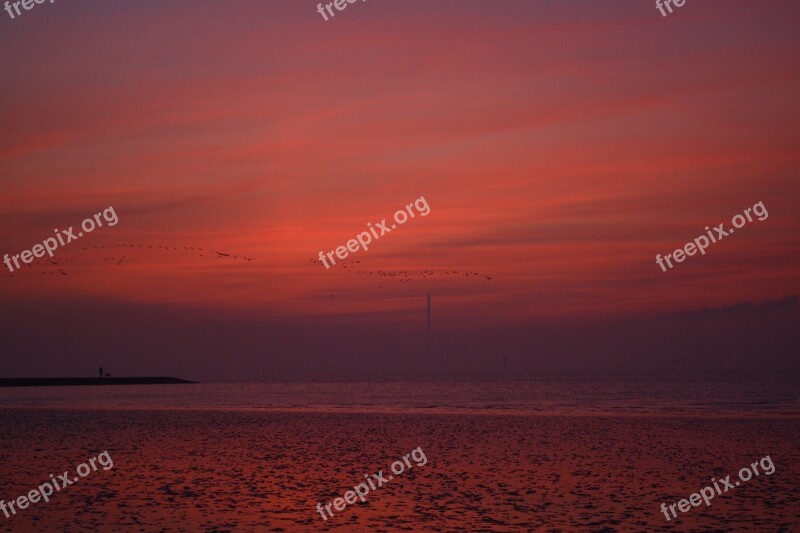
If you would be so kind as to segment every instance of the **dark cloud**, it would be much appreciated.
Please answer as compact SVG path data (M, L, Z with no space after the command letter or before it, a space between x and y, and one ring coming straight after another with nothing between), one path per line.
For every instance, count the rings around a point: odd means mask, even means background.
M780 312L787 313L798 312L798 295L792 295L777 301L769 299L757 304L745 301L733 305L717 307L705 307L696 311L683 311L666 314L659 317L659 319L670 320L684 320L707 319L726 318L749 317L758 317Z

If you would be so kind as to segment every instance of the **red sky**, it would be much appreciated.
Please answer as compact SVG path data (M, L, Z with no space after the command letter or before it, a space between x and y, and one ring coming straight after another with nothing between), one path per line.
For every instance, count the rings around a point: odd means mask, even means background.
M119 225L94 231L58 252L70 262L54 266L41 259L18 275L0 277L0 301L7 312L20 303L45 308L51 301L129 305L310 326L333 319L339 324L419 324L426 292L433 292L438 325L504 327L540 320L651 316L669 311L784 297L799 292L798 141L800 137L799 4L788 1L691 1L665 19L650 2L479 1L410 2L358 2L325 23L312 2L60 2L42 4L12 21L0 12L0 96L0 253L15 254L111 205L119 216ZM364 270L480 272L493 278L437 276L406 282L324 268L310 259L335 248L422 195L429 201L430 215L412 220L351 258ZM655 263L656 254L664 255L761 200L770 218L749 225L664 274ZM250 262L187 251L186 246L256 258ZM107 248L115 244L167 246L171 249ZM27 327L34 328L38 317L32 310Z

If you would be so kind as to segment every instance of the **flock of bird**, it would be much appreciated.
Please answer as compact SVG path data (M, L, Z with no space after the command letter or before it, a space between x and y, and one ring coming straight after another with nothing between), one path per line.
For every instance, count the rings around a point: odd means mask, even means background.
M472 277L493 280L489 275L473 272L466 272L455 270L425 270L417 271L399 270L393 271L379 270L362 270L360 266L361 260L350 263L342 263L342 269L346 272L392 279L402 282L410 282L416 279L422 279L434 277L453 277L457 276L468 278ZM110 244L102 246L85 247L81 250L122 248L143 249L154 249L180 251L180 247L146 244ZM227 258L233 260L240 260L240 256L204 248L183 245L182 250L190 252L197 252L200 257L212 257L215 253L218 259ZM43 275L50 274L68 275L60 265L77 260L78 257L63 258L56 256L46 260L46 264L57 268L38 272ZM105 257L102 261L115 262L118 267L128 258L125 254L120 257ZM241 261L253 262L254 258L242 255ZM311 262L316 263L322 263L317 259L312 257ZM14 273L4 275L4 277L13 277ZM35 264L28 264L29 268Z
M674 372L678 366L684 369L689 368L690 359L685 355L687 352L694 351L694 342L688 342L688 346L679 346L673 352L673 345L671 344L663 350L663 355L669 358L669 364L672 365L669 369L670 372Z
M240 260L240 256L214 250L191 246L173 247L159 245L143 244L138 245L130 244L111 244L102 246L83 247L81 250L121 248L171 250L178 251L183 250L191 252L198 252L199 257L212 257L215 253L218 259L227 258L233 260ZM76 257L64 258L55 256L48 259L44 262L34 263L23 265L32 268L35 266L59 267L57 270L52 268L48 270L41 271L38 273L44 275L51 274L60 274L67 277L67 273L60 267L62 264L71 262L80 258ZM129 258L124 255L120 258L112 257L102 259L106 261L116 262L116 266L121 266L123 261ZM255 258L244 256L241 256L242 261L252 262ZM5 274L5 272L3 277L14 277L14 273Z
M104 258L103 261L119 261L117 263L118 267L126 258L127 257L123 255L119 260L116 259L118 258Z
M209 249L207 250L203 248L190 246L184 246L180 248L175 246L169 247L169 246L142 244L138 245L130 244L112 244L105 246L93 246L92 249L119 248L142 248L170 250L178 251L182 248L183 250L190 251L205 252L197 254L201 257L205 257L206 255L217 254L218 259L224 257L239 261L239 256ZM244 256L240 257L242 261L252 262L255 258ZM83 248L83 250L87 250L90 248Z
M489 275L473 272L466 272L455 270L444 270L438 271L432 270L410 271L405 270L387 271L381 269L373 270L361 270L357 265L362 261L358 260L350 264L345 263L341 264L345 272L396 279L401 282L409 282L415 279L421 279L433 277L450 276L462 276L467 278L472 277L483 278L487 280L493 280ZM309 261L313 263L322 263L319 259L313 258Z
M77 260L78 257L63 258L55 255L54 257L46 260L46 264L59 267L63 264ZM67 273L61 268L41 271L37 272L42 275L55 274L60 274L67 277ZM36 266L43 266L35 263L30 264L25 264L24 267L33 268ZM14 273L4 273L3 277L14 277Z

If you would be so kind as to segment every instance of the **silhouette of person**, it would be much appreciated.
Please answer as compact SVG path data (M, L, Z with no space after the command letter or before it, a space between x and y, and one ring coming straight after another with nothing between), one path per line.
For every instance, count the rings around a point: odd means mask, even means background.
M102 365L99 369L99 373L101 378L103 377L103 370Z

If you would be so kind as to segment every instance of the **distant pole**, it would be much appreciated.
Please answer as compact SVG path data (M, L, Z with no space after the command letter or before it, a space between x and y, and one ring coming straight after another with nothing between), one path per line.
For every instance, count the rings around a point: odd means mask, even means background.
M431 297L430 293L427 293L427 332L430 337L431 334Z

